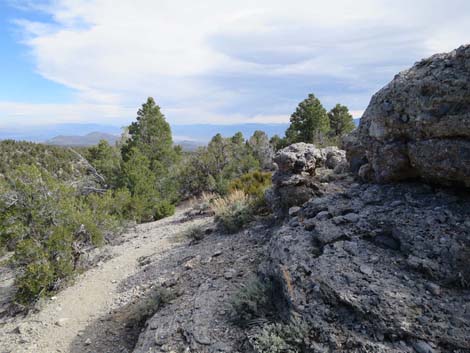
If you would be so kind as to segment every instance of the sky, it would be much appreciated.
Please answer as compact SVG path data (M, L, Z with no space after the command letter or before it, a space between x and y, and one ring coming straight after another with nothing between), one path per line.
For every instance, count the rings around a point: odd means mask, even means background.
M0 127L37 125L55 123L97 123L123 126L133 120L140 105L150 96L154 97L171 124L220 123L286 123L299 102L312 93L319 97L326 109L330 109L337 103L347 105L355 117L360 117L373 94L391 80L396 73L409 67L415 62L434 53L450 51L461 45L470 43L470 0L289 0L131 0L0 0Z

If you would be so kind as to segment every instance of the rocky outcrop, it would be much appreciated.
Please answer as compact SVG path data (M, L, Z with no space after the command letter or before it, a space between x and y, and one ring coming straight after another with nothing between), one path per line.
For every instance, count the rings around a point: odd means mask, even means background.
M433 189L422 184L372 185L368 184L353 184L342 191L311 199L293 214L289 221L274 233L268 252L269 259L263 266L263 271L275 284L278 311L285 320L301 317L309 328L310 352L376 352L386 353L411 352L415 353L470 352L470 221L470 196L457 192Z
M268 202L272 207L277 215L284 215L290 207L301 205L312 197L322 195L323 189L320 176L325 174L338 173L345 171L346 167L346 161L345 152L335 147L329 147L321 149L312 144L300 143L296 143L285 148L277 152L274 158L274 162L278 167L272 178L273 184L273 188L268 192L267 196Z
M365 179L383 183L415 178L421 178L435 183L464 185L470 188L470 45L466 45L446 54L438 54L417 63L410 69L400 73L386 86L374 95L361 120L358 130L352 135L345 139L344 144L351 169Z

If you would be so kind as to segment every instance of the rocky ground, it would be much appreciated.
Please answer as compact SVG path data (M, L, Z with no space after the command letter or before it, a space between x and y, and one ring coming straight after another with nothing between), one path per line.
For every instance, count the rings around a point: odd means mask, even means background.
M230 303L235 293L253 279L266 252L267 237L270 233L270 228L262 224L255 224L247 230L231 235L213 234L202 241L189 247L181 247L166 260L169 264L167 272L161 273L162 261L153 262L147 266L146 275L138 276L127 283L131 286L139 285L141 281L162 282L164 286L178 293L177 297L159 310L157 314L147 322L146 329L141 335L134 352L139 353L162 352L197 352L201 353L232 352L245 352L246 338L244 331L232 324L229 319Z
M273 235L269 248L268 260L264 265L265 273L275 281L282 290L276 306L286 320L299 316L309 324L309 352L413 352L422 353L445 352L470 352L470 195L466 191L436 188L418 183L387 185L353 184L341 191L312 199L300 208L291 210L289 221Z

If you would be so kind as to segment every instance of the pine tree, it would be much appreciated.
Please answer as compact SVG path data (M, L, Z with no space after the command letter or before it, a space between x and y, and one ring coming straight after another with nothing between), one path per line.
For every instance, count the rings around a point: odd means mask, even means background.
M328 114L330 125L330 133L332 137L339 137L344 135L352 131L355 127L352 115L349 112L348 108L340 104L336 104L336 106L330 110Z
M149 221L153 219L154 213L154 206L160 198L156 188L157 181L155 175L150 168L150 160L137 148L133 148L128 155L128 160L124 163L123 168L126 186L131 192L133 203L133 213L135 218L139 221Z
M296 110L291 116L290 120L291 124L286 132L286 137L289 143L303 142L310 143L321 141L323 137L327 134L330 128L328 116L326 111L319 100L313 94L309 94L308 98L301 102L296 109Z
M138 111L136 121L131 124L128 130L129 138L122 147L123 160L128 161L130 153L133 148L137 148L147 157L150 162L152 170L158 173L167 168L173 163L176 158L176 152L173 146L172 135L170 126L161 112L159 107L150 96Z

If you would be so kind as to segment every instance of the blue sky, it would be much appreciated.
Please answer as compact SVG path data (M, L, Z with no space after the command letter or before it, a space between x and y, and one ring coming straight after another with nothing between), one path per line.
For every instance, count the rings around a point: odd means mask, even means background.
M392 79L394 74L410 66L416 61L437 52L449 51L462 44L470 43L470 2L466 0L356 0L332 0L325 2L306 0L259 0L255 2L247 0L230 1L208 0L197 2L190 0L49 0L40 1L18 0L0 0L0 127L36 125L52 123L96 123L122 126L130 122L139 106L148 96L153 96L161 106L169 121L174 124L215 123L260 123L287 122L296 105L311 92L317 94L327 109L339 102L348 106L357 118L365 109L372 94Z
M0 101L17 101L15 102L28 101L33 103L50 102L63 102L71 98L71 91L66 87L46 79L36 72L34 58L30 54L27 47L21 43L23 39L24 34L18 26L14 24L14 19L27 18L33 21L51 21L41 12L27 11L22 11L13 7L7 0L0 3L0 47L1 51L0 60L0 76L2 80L0 87Z

